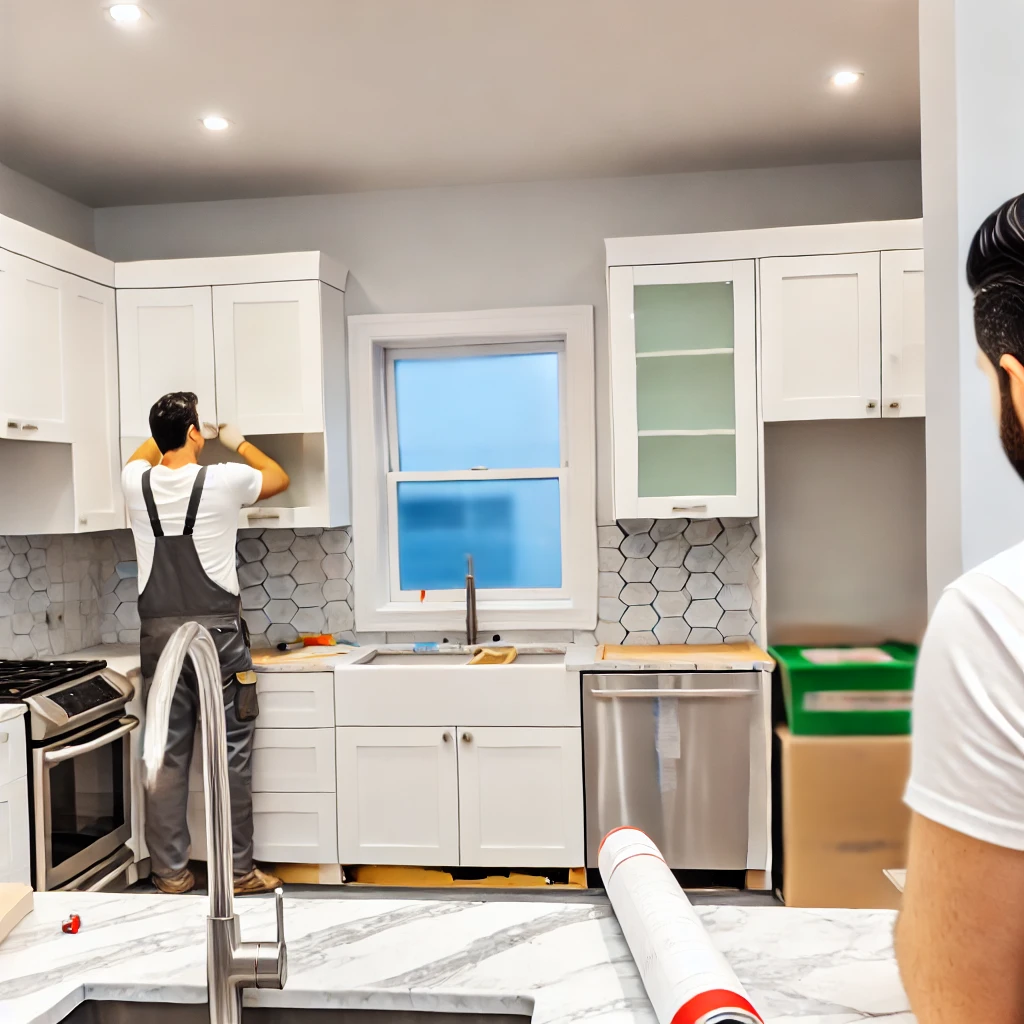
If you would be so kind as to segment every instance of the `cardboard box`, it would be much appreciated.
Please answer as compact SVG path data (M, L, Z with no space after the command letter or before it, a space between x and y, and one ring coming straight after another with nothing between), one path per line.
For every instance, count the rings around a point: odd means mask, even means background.
M900 895L883 873L885 869L905 867L910 813L902 799L910 768L910 736L795 736L783 725L777 731L781 755L782 851L783 871L782 894L788 907L898 908Z

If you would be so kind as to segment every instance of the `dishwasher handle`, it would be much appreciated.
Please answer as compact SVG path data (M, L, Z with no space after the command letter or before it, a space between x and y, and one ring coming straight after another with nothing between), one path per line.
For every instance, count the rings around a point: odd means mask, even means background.
M665 698L682 700L699 699L736 699L751 698L758 695L759 691L755 689L737 689L672 689L600 690L590 689L591 696L601 699L658 699Z

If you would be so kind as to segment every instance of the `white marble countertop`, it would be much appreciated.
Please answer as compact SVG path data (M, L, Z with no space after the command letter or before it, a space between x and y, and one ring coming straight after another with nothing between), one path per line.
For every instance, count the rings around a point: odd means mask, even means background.
M635 965L607 904L403 899L286 898L289 977L284 991L246 990L245 1005L315 1008L375 1008L532 1014L534 1024L575 1024L586 1019L604 1024L656 1024ZM34 910L0 946L0 1019L6 1024L55 1024L84 999L109 999L190 1003L205 1002L205 897L145 895L37 893ZM883 1016L891 1024L912 1024L891 949L892 912L708 906L698 909L714 941L730 961L768 1024L840 1024ZM236 901L244 940L273 935L273 902L262 897ZM80 934L62 935L59 924L71 911L82 915Z

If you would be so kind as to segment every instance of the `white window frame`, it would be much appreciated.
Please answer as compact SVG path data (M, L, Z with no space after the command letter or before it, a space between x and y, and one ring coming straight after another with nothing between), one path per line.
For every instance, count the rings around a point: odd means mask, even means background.
M349 393L352 437L353 531L356 629L361 631L464 630L465 602L463 590L428 591L422 603L417 592L401 592L398 581L397 524L388 510L396 506L397 483L401 480L555 478L560 480L562 577L561 588L513 589L478 589L477 598L480 633L509 629L594 629L597 613L596 463L593 306L571 306L429 314L359 315L349 317ZM562 466L509 470L470 470L445 473L397 472L397 433L394 420L393 365L395 358L422 358L476 354L505 354L518 351L558 351Z

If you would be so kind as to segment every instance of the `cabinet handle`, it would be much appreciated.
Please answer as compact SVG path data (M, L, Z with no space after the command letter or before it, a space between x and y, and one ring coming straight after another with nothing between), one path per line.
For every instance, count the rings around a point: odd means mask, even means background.
M464 743L468 743L472 741L472 734L468 732L463 732L461 739Z
M275 519L280 519L280 512L264 511L250 511L247 516L248 520Z
M88 521L87 515L81 515L78 519L79 525L87 525Z
M671 508L673 512L707 512L707 504L702 505L686 506L675 506Z
M892 409L900 409L900 401L894 401L889 403L889 407Z
M876 401L872 400L867 402L867 409L874 409L877 405Z
M20 426L19 422L12 420L8 420L6 425L8 429L12 429L17 430Z
M450 742L451 738L449 733L445 732L442 737L443 741L443 742L447 743Z
M22 430L31 431L39 430L38 425L28 423L24 423L21 428Z

